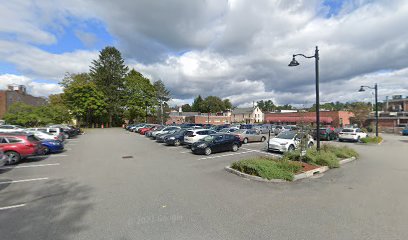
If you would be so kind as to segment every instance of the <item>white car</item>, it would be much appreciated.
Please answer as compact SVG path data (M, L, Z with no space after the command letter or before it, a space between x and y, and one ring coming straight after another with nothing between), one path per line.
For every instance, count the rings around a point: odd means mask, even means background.
M285 131L280 133L275 137L270 139L269 142L269 146L268 150L273 151L286 152L290 152L300 148L301 139L305 137L307 138L307 145L306 143L307 148L311 148L314 144L314 142L313 138L309 135L305 136L305 133L300 133L293 131Z
M29 128L25 130L30 131L37 131L51 134L57 138L56 140L64 141L66 138L65 134L63 133L61 128L48 128L45 127L41 128Z
M339 134L338 138L340 142L345 141L360 141L361 138L364 138L368 136L367 133L363 132L360 128L344 128Z
M187 132L184 137L184 143L187 145L191 145L196 142L211 134L213 134L217 133L216 131L207 129L192 129Z
M13 132L20 132L25 130L26 129L22 127L17 125L0 125L0 132L6 133Z
M24 131L30 134L32 134L38 138L42 140L46 139L57 140L61 140L57 137L59 136L56 136L50 133L36 130L26 130L28 131Z
M154 138L157 137L155 136L159 134L170 133L168 132L173 131L181 128L178 126L169 126L167 127L166 127L162 129L157 131L153 131L151 136Z

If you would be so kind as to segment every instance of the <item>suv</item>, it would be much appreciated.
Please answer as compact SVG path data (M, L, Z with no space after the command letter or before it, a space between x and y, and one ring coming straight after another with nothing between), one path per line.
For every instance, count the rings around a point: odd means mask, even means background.
M360 128L344 128L339 134L338 138L340 142L347 140L350 141L360 141L361 138L363 138L367 137L367 133L363 132Z
M40 142L38 138L31 134L0 134L0 149L4 151L4 153L7 157L7 164L13 164L19 162L20 160L29 156L39 155L43 153L43 149Z
M190 146L194 143L207 136L216 133L216 131L208 129L193 129L195 130L190 130L185 134L184 139L184 143Z
M298 133L294 131L284 131L279 134L274 138L270 138L268 146L268 150L274 151L285 152L291 152L295 150L300 148L301 144L302 138L305 140L305 144L307 148L311 148L314 144L314 140L313 139L310 135L303 133L300 132Z

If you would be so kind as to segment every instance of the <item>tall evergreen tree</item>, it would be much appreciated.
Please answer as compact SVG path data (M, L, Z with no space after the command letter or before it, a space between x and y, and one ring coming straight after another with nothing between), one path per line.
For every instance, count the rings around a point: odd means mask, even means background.
M161 122L162 125L168 116L165 114L163 107L163 104L167 104L167 103L171 98L170 91L166 89L166 88L162 80L159 80L153 83L154 86L156 91L156 97L159 104L160 109L159 113Z
M193 103L192 106L192 111L197 112L203 112L201 108L202 106L203 99L202 98L200 94L199 96L195 98Z
M90 75L94 81L96 85L104 94L106 98L108 119L110 127L112 125L112 121L114 116L116 117L120 116L123 110L122 105L123 100L124 78L128 71L128 67L124 64L124 60L121 55L120 51L113 47L109 46L101 50L99 56L98 60L93 60L90 69Z

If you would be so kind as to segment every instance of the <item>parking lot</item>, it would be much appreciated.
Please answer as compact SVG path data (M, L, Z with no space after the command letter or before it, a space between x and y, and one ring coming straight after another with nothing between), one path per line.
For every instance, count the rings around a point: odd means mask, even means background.
M380 145L368 145L333 142L328 144L350 145L360 153L360 159L316 178L291 183L275 184L250 181L224 171L224 167L237 160L257 155L276 155L262 150L266 143L251 143L243 145L238 152L215 153L209 156L192 154L190 148L165 146L140 135L113 128L89 130L86 134L68 141L65 152L45 157L32 158L17 165L4 167L0 171L0 235L2 239L217 239L408 239L406 224L408 217L408 188L406 184L408 180L408 138L394 135L384 135L385 141Z

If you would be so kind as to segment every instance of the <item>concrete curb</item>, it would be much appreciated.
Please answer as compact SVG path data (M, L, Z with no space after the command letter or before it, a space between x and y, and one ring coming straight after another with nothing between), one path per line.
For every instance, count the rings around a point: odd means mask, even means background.
M232 173L241 177L252 180L260 182L278 183L281 183L288 182L288 181L280 179L274 179L270 180L266 179L256 176L251 175L244 173L243 173L228 166L227 165L224 169L228 172Z
M286 180L278 179L272 179L270 180L240 172L240 171L233 169L229 166L226 166L224 169L228 172L232 173L238 176L248 179L260 182L275 183L282 183L291 182ZM324 166L311 170L298 174L295 175L293 181L301 180L302 179L309 178L317 174L320 174L325 172L329 170L330 168L326 166ZM354 157L350 157L352 158L347 158L339 161L339 164L342 165L353 161L357 159Z

